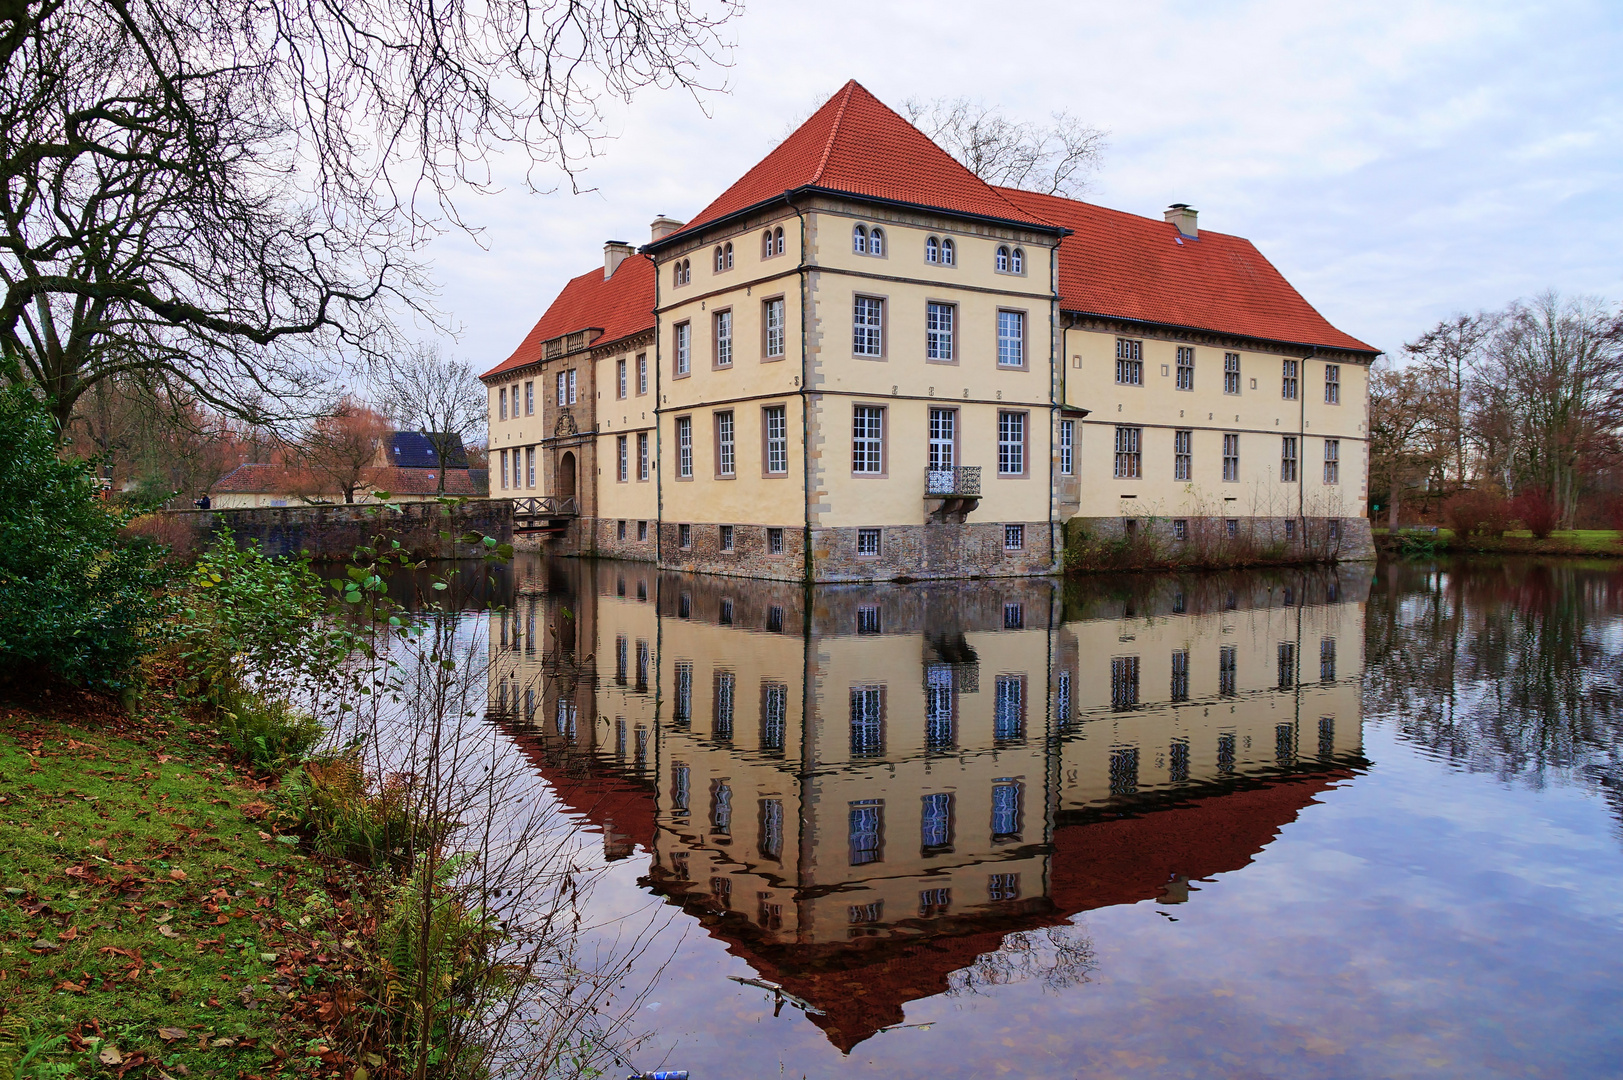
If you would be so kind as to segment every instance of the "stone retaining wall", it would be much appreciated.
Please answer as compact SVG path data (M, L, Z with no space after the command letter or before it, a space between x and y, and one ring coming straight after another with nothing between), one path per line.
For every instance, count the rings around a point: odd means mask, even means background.
M359 546L369 545L380 536L399 542L412 558L459 558L478 554L472 546L456 543L454 538L473 531L509 544L514 538L511 500L469 500L453 504L428 502L399 504L398 510L371 504L208 510L177 510L164 512L171 522L181 522L192 529L197 549L205 546L221 529L231 534L239 546L255 540L268 555L288 556L304 551L318 559L346 559ZM453 539L448 541L440 534L448 532Z

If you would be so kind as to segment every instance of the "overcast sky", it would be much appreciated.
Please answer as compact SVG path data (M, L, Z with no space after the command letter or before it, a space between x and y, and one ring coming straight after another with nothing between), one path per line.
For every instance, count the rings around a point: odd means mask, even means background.
M728 91L703 98L654 91L613 115L614 138L584 176L593 193L532 195L517 186L463 203L466 216L485 227L480 245L454 234L431 248L442 308L462 329L448 349L483 370L508 356L568 278L600 264L603 240L645 241L656 213L687 220L780 141L788 127L853 77L895 109L908 97L974 95L1020 119L1042 120L1062 108L1112 134L1089 200L1156 218L1170 201L1198 207L1201 227L1249 237L1336 326L1390 352L1450 311L1495 306L1548 287L1623 299L1623 3L1530 3L1259 0L1251 3L955 2L951 0L755 0L731 27L734 66L710 75Z

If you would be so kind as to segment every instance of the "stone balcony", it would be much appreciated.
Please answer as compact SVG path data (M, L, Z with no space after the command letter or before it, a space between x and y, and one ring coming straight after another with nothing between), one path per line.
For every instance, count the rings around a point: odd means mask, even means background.
M942 469L930 469L926 470L924 499L927 520L935 522L963 523L968 515L977 507L981 496L981 467L953 467Z

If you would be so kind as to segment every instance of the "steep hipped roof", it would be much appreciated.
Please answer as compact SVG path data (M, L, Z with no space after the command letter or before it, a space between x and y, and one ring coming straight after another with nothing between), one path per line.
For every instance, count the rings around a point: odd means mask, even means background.
M931 140L852 79L785 140L673 236L684 235L708 223L782 196L786 191L806 187L1045 227L1046 221L1021 208L946 153Z
M1247 239L1201 229L1198 238L1182 237L1174 224L1059 197L1005 188L1001 192L1029 212L1071 230L1059 246L1059 290L1063 310L1210 331L1294 344L1328 347L1375 353L1377 349L1336 329L1302 297Z
M392 434L388 451L391 465L402 468L437 468L440 464L434 443L426 434L417 431L401 430ZM440 440L448 442L447 451L448 467L454 469L467 468L468 460L459 435L453 434Z
M507 371L541 361L544 341L591 328L602 330L601 342L612 342L654 328L655 268L651 260L638 254L623 260L610 278L605 279L601 267L571 279L510 357L480 377L487 379Z

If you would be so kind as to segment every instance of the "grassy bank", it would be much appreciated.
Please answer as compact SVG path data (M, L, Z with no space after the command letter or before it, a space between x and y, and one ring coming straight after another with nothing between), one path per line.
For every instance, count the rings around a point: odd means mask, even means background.
M368 946L344 926L341 875L262 827L264 784L230 761L216 731L176 713L128 717L114 700L87 692L58 689L52 696L0 707L0 845L6 852L0 901L0 1053L18 1077L237 1076L278 1072L351 1076L357 1063L335 1050Z
M1558 530L1541 540L1525 530L1509 530L1501 536L1477 535L1461 536L1446 528L1438 528L1435 533L1410 529L1394 532L1384 529L1373 529L1378 548L1386 552L1420 554L1456 552L1581 557L1623 557L1623 535L1615 530Z

